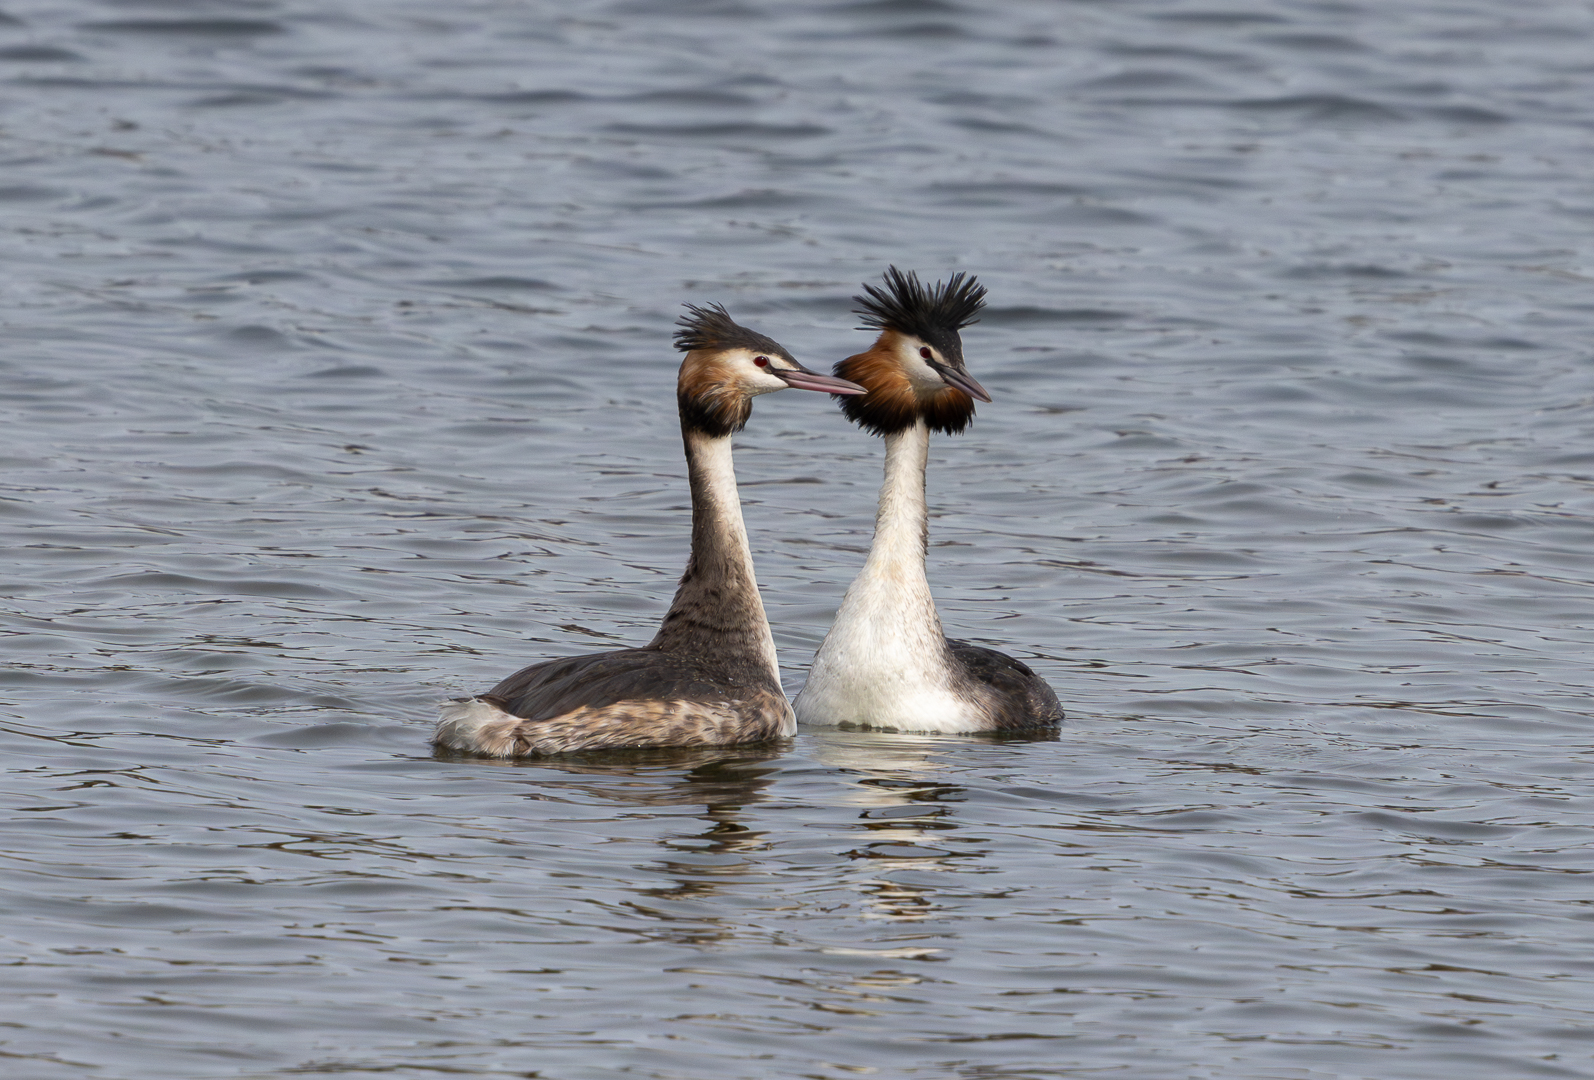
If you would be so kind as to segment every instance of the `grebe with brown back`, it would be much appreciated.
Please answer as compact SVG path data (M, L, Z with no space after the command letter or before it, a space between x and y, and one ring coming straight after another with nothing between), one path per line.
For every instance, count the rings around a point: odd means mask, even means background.
M795 716L782 691L773 640L758 590L732 463L731 438L749 421L754 397L792 387L849 396L865 393L855 382L807 371L778 343L733 321L721 305L687 306L674 342L686 355L678 377L677 398L692 500L691 555L672 603L655 637L647 646L545 661L523 668L480 696L446 702L433 741L439 749L503 758L535 756L602 749L734 745L792 735Z

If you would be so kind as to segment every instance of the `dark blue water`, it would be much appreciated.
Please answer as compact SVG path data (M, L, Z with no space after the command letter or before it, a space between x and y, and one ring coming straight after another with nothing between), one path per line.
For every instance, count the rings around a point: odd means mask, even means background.
M1594 12L1584 3L1043 2L651 3L43 1L5 4L0 39L0 533L4 551L0 741L6 764L0 902L0 1060L7 1078L541 1077L545 1080L1051 1080L1483 1080L1594 1077L1594 740L1590 740L1594 481ZM771 748L513 764L433 759L427 743L436 699L482 689L525 662L649 638L685 559L688 521L668 340L680 303L718 301L819 370L864 345L849 297L891 263L934 277L966 268L991 287L991 310L964 337L971 370L996 396L967 435L933 446L931 576L949 632L1021 655L1056 686L1070 720L1055 739L1011 742L813 731ZM793 692L869 540L881 450L818 394L762 398L736 455L765 600Z

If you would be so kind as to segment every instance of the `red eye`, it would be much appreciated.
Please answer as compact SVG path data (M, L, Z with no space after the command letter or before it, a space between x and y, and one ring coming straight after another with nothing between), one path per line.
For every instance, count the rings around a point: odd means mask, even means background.
M758 356L753 359L756 366L763 367L767 367L770 362L767 356Z
M932 355L931 350L927 347L922 347L919 351L920 357L928 361Z

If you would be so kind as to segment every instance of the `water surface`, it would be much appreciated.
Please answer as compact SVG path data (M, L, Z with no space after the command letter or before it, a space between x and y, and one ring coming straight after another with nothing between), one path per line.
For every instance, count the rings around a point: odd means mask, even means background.
M1590 383L1594 16L1584 4L1214 2L512 3L507 2L11 2L0 20L0 524L7 552L0 738L7 759L1 1048L7 1076L157 1079L383 1074L677 1080L1161 1078L1445 1080L1594 1076L1590 694L1594 396ZM508 763L433 758L426 742L436 699L482 689L525 662L646 640L684 563L688 521L668 337L681 302L719 302L820 370L863 345L849 297L892 262L932 277L967 268L991 288L991 309L964 337L972 371L996 396L967 435L933 445L931 575L949 631L1024 657L1057 688L1070 720L1056 737L1006 741L812 731L772 747ZM736 453L759 575L793 692L869 542L881 449L817 394L762 398Z

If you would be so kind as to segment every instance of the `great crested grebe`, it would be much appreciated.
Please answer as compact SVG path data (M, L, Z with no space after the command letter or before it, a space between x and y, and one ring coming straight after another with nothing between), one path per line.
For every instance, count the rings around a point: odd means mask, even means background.
M753 397L791 387L843 395L863 394L865 390L853 382L808 371L775 341L735 323L721 305L687 306L674 342L686 355L679 372L677 395L693 508L690 558L671 606L653 640L644 647L546 661L523 668L480 696L445 703L433 740L438 748L495 757L517 757L623 747L671 747L752 743L794 733L795 720L781 687L773 640L757 587L732 464L731 437L748 422Z
M851 724L904 731L949 733L1030 729L1057 725L1064 717L1054 691L1024 663L994 650L945 637L926 576L927 520L925 477L930 431L963 432L974 415L974 399L990 402L990 395L966 372L959 332L984 305L985 288L960 271L930 291L916 277L891 267L885 274L885 290L868 284L856 310L879 335L869 350L839 362L834 372L867 388L867 396L841 400L847 418L886 440L886 460L874 538L864 567L849 588L793 707L800 723L816 725Z

